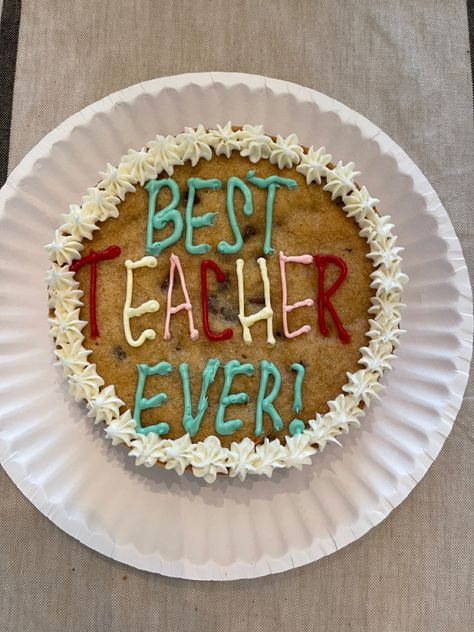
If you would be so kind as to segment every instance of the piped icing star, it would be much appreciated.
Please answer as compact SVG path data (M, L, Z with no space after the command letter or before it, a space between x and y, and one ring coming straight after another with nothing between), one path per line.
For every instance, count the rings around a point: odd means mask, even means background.
M101 179L98 185L99 188L106 190L108 194L116 197L123 201L127 193L132 192L136 190L133 184L133 176L129 173L107 162L106 170L100 173Z
M310 435L306 433L302 433L291 436L286 437L286 443L283 447L284 455L284 462L286 467L295 467L301 471L302 466L311 462L311 456L317 451L314 447L310 445L311 439Z
M86 321L82 321L79 316L80 312L79 308L72 311L65 310L61 311L57 311L53 317L49 318L50 328L50 336L56 340L57 344L72 343L79 339L84 340L81 331L87 323Z
M164 454L163 459L164 460L166 469L175 469L179 475L183 474L185 469L190 463L190 459L193 448L193 444L187 432L186 434L173 441L169 442L169 445L166 445L163 450Z
M299 163L303 155L303 149L298 143L298 139L295 134L291 134L285 138L277 134L277 140L271 142L271 151L269 159L270 163L278 165L279 169L289 168Z
M62 365L65 375L71 375L75 373L81 373L85 368L88 363L87 359L91 352L83 347L80 338L71 343L63 343L60 347L55 350L55 354L58 359L58 363Z
M353 395L356 400L361 401L367 406L369 405L371 400L375 399L379 400L380 398L378 392L384 387L378 382L379 375L376 373L372 373L361 369L354 373L347 373L348 383L342 387L345 392Z
M45 247L49 255L51 261L55 262L60 265L67 264L71 264L75 259L80 258L80 253L83 249L84 245L73 236L64 234L59 228L55 232L55 236L53 241Z
M127 154L123 156L119 165L119 169L121 172L129 174L132 179L132 182L137 182L142 186L149 180L154 180L157 176L157 172L153 165L151 164L146 150L142 148L140 151L137 151L130 149Z
M360 350L362 357L357 361L361 364L365 366L367 370L381 375L386 370L391 370L391 362L396 356L392 352L392 345L389 343L381 343L375 340L372 340L368 347L362 347Z
M93 235L93 231L98 230L94 216L84 211L79 205L71 204L69 207L69 213L63 215L64 222L60 229L63 233L67 233L74 237L78 241L85 238L92 239Z
M263 158L267 158L271 155L272 139L263 132L263 126L259 125L253 126L246 123L238 133L241 148L240 155L249 158L250 162L256 163Z
M112 444L113 446L124 443L128 446L131 446L131 441L137 438L136 427L136 423L128 409L127 411L117 418L112 420L104 429L107 437L112 440Z
M254 471L258 474L263 474L271 477L273 469L285 467L283 458L284 456L283 447L277 439L271 441L267 438L265 438L264 443L256 446L256 457L254 464Z
M151 467L155 465L157 461L162 459L164 455L164 445L166 445L166 441L161 440L157 434L151 432L145 435L143 434L138 434L130 443L131 449L128 455L136 458L135 462L137 466L142 465L146 467Z
M116 218L120 215L116 207L120 200L117 196L110 194L108 191L102 190L96 187L91 187L87 189L87 193L82 200L82 211L85 215L102 222L111 217Z
M331 199L334 200L338 197L342 197L346 195L355 188L355 184L354 179L362 172L354 171L354 162L350 162L345 165L340 160L335 167L327 172L326 177L327 181L323 188L325 190L331 192Z
M195 444L190 458L190 462L192 469L194 475L199 478L203 478L206 482L211 483L215 481L217 473L227 473L226 464L227 454L227 450L222 448L221 444L218 437L210 435L203 441Z
M73 373L69 378L70 391L77 402L83 399L88 400L88 401L97 397L99 393L99 388L104 385L104 381L97 373L95 364L88 364L82 371Z
M46 276L46 282L50 291L57 292L55 291L70 289L76 287L77 283L74 278L74 273L69 270L67 266L61 266L56 263L52 262L51 266Z
M239 151L241 147L238 131L233 131L230 120L224 127L217 125L217 129L209 131L208 138L209 145L214 148L216 155L224 155L228 158L230 157L233 151Z
M148 158L158 175L164 170L170 177L174 172L174 167L177 165L183 165L183 161L181 157L182 148L173 136L165 136L157 135L154 140L148 143Z
M116 396L114 385L109 385L88 402L87 407L89 408L88 417L95 417L95 423L102 421L109 423L115 418L119 417L119 409L126 404Z
M296 167L296 171L303 174L305 176L307 185L313 182L321 183L321 178L326 176L327 166L331 160L332 156L326 152L325 146L315 150L313 146L311 146L306 154L301 155L300 164Z
M257 460L257 456L255 452L255 444L249 437L245 437L241 442L232 442L229 452L227 462L229 469L229 474L232 478L238 476L241 481L245 480L247 474L255 472L254 464Z
M343 197L344 206L343 209L346 212L348 217L353 217L357 223L360 223L369 213L372 218L374 215L374 208L380 201L370 195L365 186L363 186L359 189L355 187L350 194Z
M209 143L209 135L203 125L199 125L196 129L189 127L184 128L185 131L177 136L176 139L179 144L183 162L190 161L193 168L201 158L209 161L212 157L212 152Z

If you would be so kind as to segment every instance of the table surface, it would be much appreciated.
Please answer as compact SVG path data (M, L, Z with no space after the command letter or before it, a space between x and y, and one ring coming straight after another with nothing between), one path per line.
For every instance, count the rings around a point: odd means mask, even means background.
M217 70L260 74L301 83L334 97L368 117L407 151L431 182L448 211L471 267L474 247L473 203L473 104L467 1L463 0L379 0L272 0L194 1L67 0L0 0L2 15L0 34L0 178L15 166L30 148L66 117L107 94L143 80L177 73ZM471 379L454 429L435 464L407 500L369 534L334 555L296 570L255 580L226 583L191 582L147 574L101 556L60 531L28 502L0 468L0 630L7 632L87 630L179 630L278 630L463 632L474 628L473 574L474 472L473 392Z

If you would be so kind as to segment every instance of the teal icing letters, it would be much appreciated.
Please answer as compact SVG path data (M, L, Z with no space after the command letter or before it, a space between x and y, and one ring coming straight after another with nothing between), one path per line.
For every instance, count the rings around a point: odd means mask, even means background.
M169 375L172 371L172 367L170 363L162 361L154 366L143 364L137 365L138 373L138 380L135 399L134 414L134 418L136 422L136 431L141 434L145 435L151 432L161 435L169 432L170 428L168 422L161 422L144 427L141 424L141 412L147 409L156 408L168 400L168 396L162 392L156 394L149 398L143 397L145 382L147 377L151 375L158 375L162 376Z
M274 428L277 432L283 428L283 421L273 405L273 403L279 392L281 385L281 374L274 364L263 359L260 363L261 374L260 383L256 406L255 427L255 435L259 436L263 434L263 413L267 413L271 417ZM273 376L273 385L269 394L265 395L268 382L270 376Z
M188 198L185 212L186 222L185 247L188 253L193 254L203 254L211 250L211 246L208 244L193 245L193 229L201 227L210 226L214 223L215 212L209 212L197 217L193 217L192 213L196 190L208 188L214 190L222 188L222 183L218 178L210 179L204 179L193 177L188 179Z
M243 213L247 216L251 216L253 212L253 202L251 190L246 183L236 176L232 176L227 180L226 203L229 221L235 240L235 244L230 244L224 240L219 242L217 248L218 252L225 254L236 254L242 248L243 240L236 218L234 206L234 192L237 187L242 193L244 198Z
M297 182L293 179L289 178L285 178L275 175L265 178L256 177L254 169L247 172L247 179L253 184L259 188L263 189L268 188L266 206L266 219L264 243L263 251L265 255L271 255L275 253L271 245L272 219L273 211L273 207L276 189L281 185L287 186L289 189L293 189L297 187Z
M171 178L153 180L148 182L145 186L149 194L148 216L146 242L146 252L157 257L164 249L173 244L180 239L183 231L183 220L181 214L177 209L180 197L179 188L178 184ZM168 187L172 195L172 201L162 210L156 212L156 202L158 194L163 187ZM174 223L174 229L172 233L162 241L153 242L153 231L163 229L169 221Z
M254 366L250 363L241 364L238 360L229 360L224 367L224 382L217 411L215 422L215 429L218 434L227 436L243 427L243 421L240 419L232 419L224 422L225 410L227 406L235 404L244 404L248 402L249 397L247 393L241 392L230 394L230 389L235 376L241 374L248 376L254 375Z
M300 413L302 409L302 384L305 373L305 369L303 365L299 363L293 363L290 368L296 372L294 387L294 396L292 410L296 413ZM305 428L304 422L298 418L294 418L289 425L289 430L291 435L299 434L303 432Z
M209 359L202 373L202 381L200 397L198 402L196 415L193 417L190 387L189 368L187 363L180 364L179 369L183 384L184 407L184 411L182 423L185 430L191 437L197 433L204 415L208 407L207 391L210 385L214 380L220 364L219 359Z

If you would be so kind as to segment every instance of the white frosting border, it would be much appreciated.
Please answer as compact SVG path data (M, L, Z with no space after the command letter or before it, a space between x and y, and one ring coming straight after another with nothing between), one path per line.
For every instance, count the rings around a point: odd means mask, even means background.
M338 442L336 437L353 425L358 425L372 399L378 399L382 386L378 380L389 368L399 342L402 287L409 278L401 271L401 248L397 247L389 216L380 216L374 207L380 201L371 197L365 187L358 188L354 180L358 175L353 162L327 167L332 158L323 147L316 150L311 146L305 154L295 134L274 139L264 133L263 126L244 125L242 129L234 131L229 121L225 126L207 130L201 124L195 129L188 128L176 136L158 136L139 151L129 150L117 167L108 164L97 187L89 188L80 205L72 205L63 225L56 231L54 241L46 246L52 263L47 279L49 298L48 306L54 310L50 332L57 345L55 353L69 382L71 391L76 400L86 399L89 417L106 423L105 431L113 444L126 443L137 465L153 466L158 461L181 475L189 465L194 474L210 483L215 481L217 473L225 473L244 480L247 474L265 474L270 477L275 468L302 467L316 451L315 444L322 450L329 441ZM134 183L142 184L164 172L172 176L175 166L190 162L193 166L202 158L210 160L213 152L229 157L234 150L254 163L264 158L281 168L296 166L297 171L305 175L308 184L326 178L325 190L331 192L333 200L339 197L345 202L342 210L359 224L361 236L368 241L373 268L371 287L376 290L370 310L368 345L360 349L362 368L354 373L347 373L348 380L339 396L328 403L329 412L308 421L309 426L302 434L286 437L284 445L277 439L257 445L248 437L225 448L217 436L209 436L204 441L193 443L187 434L175 440L161 438L153 432L143 436L135 431L135 422L130 411L119 414L124 402L117 397L113 385L107 386L87 358L91 351L84 348L82 330L87 322L79 320L82 292L69 267L74 260L80 258L84 239L91 239L99 223L118 216L117 206L127 193L135 190Z

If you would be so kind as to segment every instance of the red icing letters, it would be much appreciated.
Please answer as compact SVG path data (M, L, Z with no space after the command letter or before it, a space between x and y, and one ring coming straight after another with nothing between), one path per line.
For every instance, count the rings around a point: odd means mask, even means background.
M326 323L324 310L325 308L329 311L339 335L339 339L344 343L350 342L350 336L343 326L330 299L333 293L337 290L344 280L347 274L347 266L343 259L335 255L329 255L319 254L314 257L315 264L318 269L319 276L318 283L318 311L319 329L323 336L329 336L329 330ZM338 278L328 290L324 290L324 281L325 271L328 264L334 264L340 268L340 274Z
M227 328L218 333L212 333L209 326L208 311L208 299L207 276L207 269L209 268L213 270L219 283L224 282L225 276L220 267L213 260L203 260L200 267L202 300L202 311L203 327L206 337L213 341L221 341L229 339L233 336L233 329Z
M99 261L111 259L115 258L120 255L121 251L120 247L116 245L112 245L102 251L98 252L91 250L89 254L71 264L69 269L74 272L75 272L85 265L91 264L90 279L90 296L89 319L92 338L97 338L99 334L96 317L96 297L97 275L97 264Z

